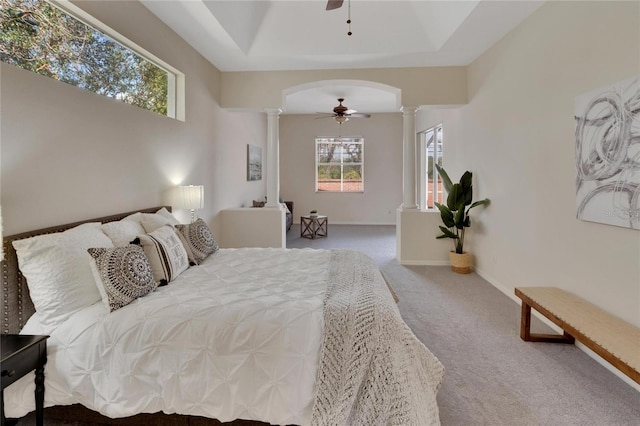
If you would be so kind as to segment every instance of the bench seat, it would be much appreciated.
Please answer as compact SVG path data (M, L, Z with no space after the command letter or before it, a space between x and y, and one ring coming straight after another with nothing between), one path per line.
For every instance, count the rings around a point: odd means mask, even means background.
M640 384L640 328L626 322L573 294L554 287L517 287L515 291L516 296L522 299L522 309L520 337L526 341L574 343L574 339L579 341L617 368L636 382ZM558 326L564 331L564 335L533 334L530 330L531 307L539 312Z

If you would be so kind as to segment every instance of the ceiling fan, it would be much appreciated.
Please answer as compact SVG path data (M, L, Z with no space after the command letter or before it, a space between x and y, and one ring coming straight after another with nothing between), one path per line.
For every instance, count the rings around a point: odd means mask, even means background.
M326 8L326 10L331 10L336 9L341 7L343 3L343 0L328 0Z
M328 0L327 2L326 9L327 11L337 9L343 6L343 0ZM346 22L348 25L348 30L347 35L351 36L353 34L351 31L351 11L350 0L348 0L348 18Z
M351 110L346 106L341 103L346 99L342 98L338 98L339 105L333 108L333 114L319 113L320 114L327 114L322 117L317 118L334 118L337 122L341 124L349 120L349 118L370 118L372 114L359 113L355 110Z

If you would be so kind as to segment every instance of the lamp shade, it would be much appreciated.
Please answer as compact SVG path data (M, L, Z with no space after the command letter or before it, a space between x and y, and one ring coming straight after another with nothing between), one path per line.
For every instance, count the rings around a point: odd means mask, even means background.
M178 196L177 196L175 208L191 210L202 209L204 205L204 185L189 185L187 186L179 186L178 189Z

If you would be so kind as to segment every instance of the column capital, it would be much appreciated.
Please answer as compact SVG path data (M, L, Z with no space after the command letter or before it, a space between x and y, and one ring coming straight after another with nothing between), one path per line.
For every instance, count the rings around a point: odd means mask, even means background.
M403 106L402 105L401 110L403 113L403 115L415 114L418 108L419 107L409 106Z
M264 111L270 116L278 116L282 111L281 109L277 107L272 107L274 108L265 108Z

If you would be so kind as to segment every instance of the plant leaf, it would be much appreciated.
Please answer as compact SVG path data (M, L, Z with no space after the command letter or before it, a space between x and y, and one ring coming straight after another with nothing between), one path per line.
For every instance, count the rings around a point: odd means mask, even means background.
M465 205L471 204L473 196L472 183L472 172L466 171L460 179L460 184L463 190L464 195Z
M461 229L464 225L465 212L464 207L465 206L461 205L456 213L454 220L456 228Z
M443 185L447 193L449 193L453 184L450 178L446 172L441 166L436 163L435 166L438 172L442 179L443 183Z
M440 237L442 238L446 237L449 238L458 239L458 235L450 230L442 226L439 226L440 230L443 232L443 236Z
M451 211L457 211L462 203L464 207L464 194L462 186L458 182L452 186L451 190L448 195L447 200L447 205Z
M485 199L474 202L469 208L470 211L470 209L480 205L488 205L490 202L491 201L487 198L485 198Z
M448 207L443 205L439 203L434 203L441 213L441 218L443 222L446 226L450 228L455 226L453 213Z

